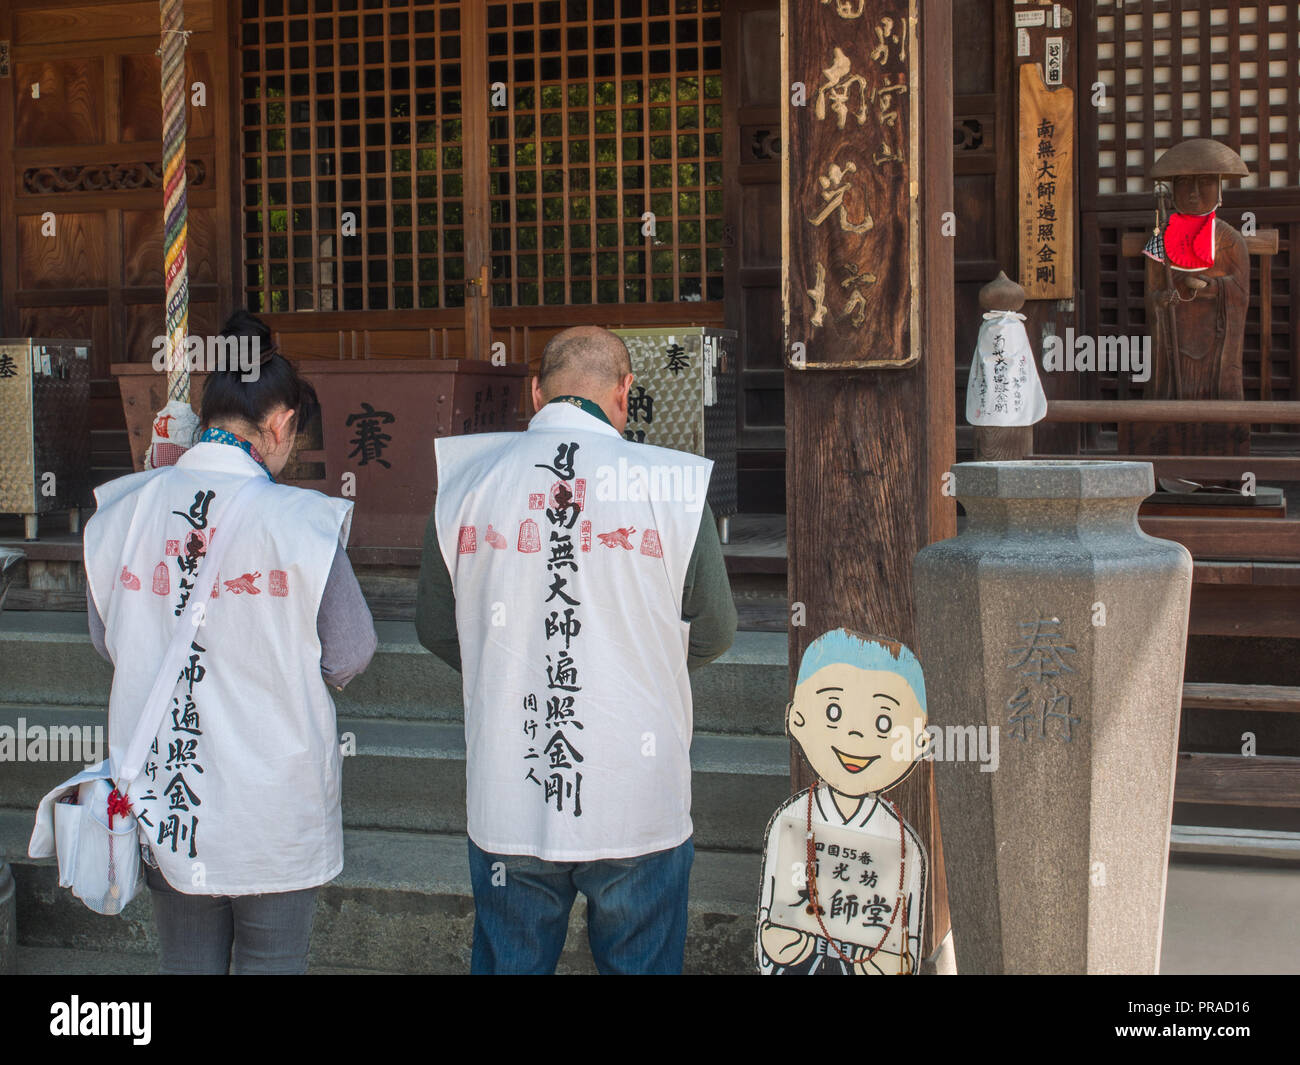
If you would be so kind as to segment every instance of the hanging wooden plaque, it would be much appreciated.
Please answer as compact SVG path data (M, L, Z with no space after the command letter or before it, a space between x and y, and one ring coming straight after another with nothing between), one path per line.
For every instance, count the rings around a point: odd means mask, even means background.
M919 361L919 116L916 0L783 0L783 82L789 95L782 119L783 284L787 362L794 369L901 368Z
M1074 193L1072 177L1074 148L1074 91L1068 88L1050 89L1045 85L1039 63L1033 62L1020 66L1019 183L1019 246L1020 282L1029 300L1074 298L1073 271Z

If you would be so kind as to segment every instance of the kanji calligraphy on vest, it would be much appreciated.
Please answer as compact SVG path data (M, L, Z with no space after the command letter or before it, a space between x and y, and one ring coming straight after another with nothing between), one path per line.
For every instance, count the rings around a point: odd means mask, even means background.
M915 0L783 0L783 68L789 95L783 114L783 254L787 355L793 368L903 368L919 360L919 165L917 11Z

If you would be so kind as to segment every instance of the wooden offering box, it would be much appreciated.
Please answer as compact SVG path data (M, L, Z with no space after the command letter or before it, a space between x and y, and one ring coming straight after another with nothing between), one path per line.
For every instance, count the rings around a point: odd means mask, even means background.
M305 427L280 481L355 500L350 547L419 548L436 493L436 472L433 441L436 437L477 432L514 431L520 429L520 393L528 370L524 365L495 366L483 360L305 360L297 366L316 388L321 404L320 422ZM113 364L121 389L135 469L141 469L150 438L153 414L165 403L166 377L147 364ZM199 410L204 374L191 374L191 403Z

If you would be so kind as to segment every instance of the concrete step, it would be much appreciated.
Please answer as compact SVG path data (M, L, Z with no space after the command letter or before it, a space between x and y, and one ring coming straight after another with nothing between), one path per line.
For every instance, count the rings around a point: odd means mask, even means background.
M321 891L309 960L313 969L451 974L468 972L473 923L473 905L465 837L457 835L346 830L343 873ZM67 890L59 888L54 860L34 861L25 856L32 823L30 811L0 809L0 860L12 861L16 884L18 938L24 948L105 952L141 956L157 952L148 891L142 893L120 917L104 917L89 910ZM761 861L760 855L700 850L692 872L686 972L734 975L751 972L754 929ZM580 900L574 910L560 972L593 972L585 939L585 912Z
M346 827L462 834L466 828L464 731L461 724L369 718L340 717L339 733L355 737L356 754L344 760L343 814ZM788 794L789 746L785 737L717 735L696 732L692 746L693 788L692 812L698 846L723 850L761 850L767 819ZM47 736L76 736L78 746L60 753L80 758L80 762L22 761L0 762L0 806L33 810L44 794L80 769L80 765L105 756L89 748L96 743L106 744L105 713L101 708L0 704L0 727L21 731L41 727Z
M0 702L76 706L105 705L111 683L111 666L95 652L88 638L85 612L45 611L10 611L0 614ZM452 722L463 720L461 676L419 645L412 622L380 621L376 625L380 645L368 671L334 696L340 716ZM781 632L741 632L725 655L692 675L696 729L709 733L779 735L784 732L784 705L787 698L787 637Z

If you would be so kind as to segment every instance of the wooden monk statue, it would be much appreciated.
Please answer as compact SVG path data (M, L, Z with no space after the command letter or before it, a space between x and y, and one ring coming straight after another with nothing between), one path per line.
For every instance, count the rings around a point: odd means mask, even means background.
M1210 139L1191 139L1171 147L1154 164L1150 176L1155 182L1159 222L1146 246L1146 315L1154 346L1154 367L1145 398L1197 400L1243 400L1242 366L1245 322L1249 299L1250 267L1245 237L1215 214L1221 203L1221 177L1248 175L1246 164L1231 148ZM1131 425L1133 454L1249 454L1249 424Z

